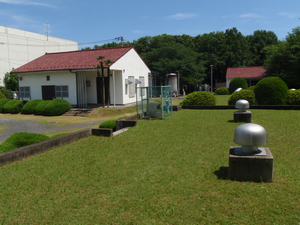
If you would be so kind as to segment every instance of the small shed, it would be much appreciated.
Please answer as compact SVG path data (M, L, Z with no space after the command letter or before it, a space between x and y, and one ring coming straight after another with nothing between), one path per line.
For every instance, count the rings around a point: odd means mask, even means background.
M266 70L264 67L260 66L256 66L254 67L233 67L227 68L226 79L226 87L229 88L229 85L232 79L237 77L241 77L245 78L247 82L249 87L252 86L256 85L257 82L262 79L266 76Z

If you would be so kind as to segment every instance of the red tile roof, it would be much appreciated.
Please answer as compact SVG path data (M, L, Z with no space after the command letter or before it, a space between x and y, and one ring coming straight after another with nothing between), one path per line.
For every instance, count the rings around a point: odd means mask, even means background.
M48 53L12 71L12 73L34 72L43 71L68 70L73 69L71 70L80 69L94 69L99 63L98 57L101 56L105 57L103 61L111 60L109 61L115 62L119 59L130 50L134 47L130 46L127 46L125 47L104 48L100 49L75 51L55 53Z
M266 70L264 67L258 66L254 66L256 67L235 67L227 68L226 78L230 78L241 77L248 79L246 78L257 78L264 77L266 74Z

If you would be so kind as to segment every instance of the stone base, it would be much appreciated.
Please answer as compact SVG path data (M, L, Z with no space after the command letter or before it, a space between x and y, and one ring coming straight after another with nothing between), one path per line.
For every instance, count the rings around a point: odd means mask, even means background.
M243 112L239 111L235 111L234 114L234 122L242 122L251 123L252 119L251 120L252 115L251 111L247 111Z
M235 147L231 147L229 155L229 179L234 180L241 181L268 182L272 182L273 178L273 157L269 149L270 148L264 148L266 155L261 155L257 154L251 155L235 155Z

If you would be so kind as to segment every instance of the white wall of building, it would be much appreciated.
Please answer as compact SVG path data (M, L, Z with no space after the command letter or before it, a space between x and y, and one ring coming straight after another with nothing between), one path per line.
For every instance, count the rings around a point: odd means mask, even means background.
M230 83L233 78L226 78L226 87L229 88L229 85Z
M47 53L59 52L72 51L78 50L78 42L68 40L44 35L25 31L17 29L0 26L0 86L4 86L3 80L6 72L10 72L13 68L17 68Z
M42 99L42 86L59 85L66 85L68 86L69 96L68 98L63 98L67 101L72 105L77 105L76 81L76 75L75 73L71 73L67 71L63 71L59 72L43 72L39 73L37 72L33 73L29 73L19 74L19 76L23 78L19 82L19 87L26 87L30 86L30 89L31 99ZM47 80L47 76L50 76L50 80L48 82ZM29 99L25 99L24 97L24 100L31 100Z
M121 72L115 72L116 83L120 84L121 85L116 88L117 91L116 96L116 104L124 104L135 103L136 101L136 96L133 97L129 97L129 92L128 88L127 95L125 89L129 87L125 83L125 79L128 79L129 76L134 76L135 79L139 79L140 75L144 77L144 86L148 86L148 73L150 73L149 69L134 49L132 49L128 52L120 59L111 66L111 70L116 70ZM112 77L110 81L112 84ZM122 81L121 83L120 81L120 77ZM141 85L137 85L138 88ZM112 86L111 89L112 91ZM123 103L118 103L121 102Z

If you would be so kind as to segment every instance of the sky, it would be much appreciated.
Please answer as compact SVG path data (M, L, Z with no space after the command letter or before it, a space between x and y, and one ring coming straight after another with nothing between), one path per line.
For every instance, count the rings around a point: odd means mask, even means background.
M186 34L193 37L207 33L219 31L224 31L236 27L244 36L252 34L257 30L262 30L273 31L277 36L279 40L284 39L289 32L291 33L292 29L300 25L300 0L185 0L153 0L149 1L139 0L115 1L93 0L0 0L0 25L42 34L56 37L75 41L79 43L79 49L89 46L100 45L110 42L117 41L115 38L123 36L124 41L133 41L145 36L154 36L163 34L176 35ZM46 25L48 22L48 30Z

